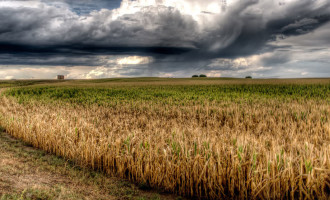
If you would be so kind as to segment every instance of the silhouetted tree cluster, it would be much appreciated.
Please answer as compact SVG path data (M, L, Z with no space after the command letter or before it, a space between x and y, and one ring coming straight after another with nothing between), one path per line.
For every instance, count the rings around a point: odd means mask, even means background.
M196 78L199 77L204 78L208 76L206 75L203 74L199 75L193 75L192 78Z

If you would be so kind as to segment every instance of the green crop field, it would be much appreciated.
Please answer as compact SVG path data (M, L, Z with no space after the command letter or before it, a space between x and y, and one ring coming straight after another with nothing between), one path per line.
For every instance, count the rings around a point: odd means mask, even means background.
M1 81L0 125L11 135L39 148L108 174L129 179L133 182L159 188L184 196L211 199L227 198L232 199L285 199L290 198L325 199L330 196L330 79L298 79L264 80L199 78L190 79L135 78L130 79L72 80L58 82L45 80L33 81Z

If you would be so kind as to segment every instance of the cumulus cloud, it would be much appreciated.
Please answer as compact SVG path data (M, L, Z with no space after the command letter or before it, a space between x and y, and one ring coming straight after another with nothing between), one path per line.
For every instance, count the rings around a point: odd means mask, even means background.
M291 63L301 55L321 46L327 50L323 41L329 42L330 1L324 0L295 0L279 1L267 0L263 1L253 0L242 1L238 0L228 0L227 8L223 10L223 5L217 0L148 0L96 1L84 0L79 2L68 0L49 1L45 0L35 1L14 1L9 0L0 2L0 19L6 19L0 21L0 65L5 66L33 65L38 66L63 66L67 67L82 66L95 66L93 70L88 71L90 77L102 77L120 75L134 76L143 75L161 75L184 74L191 71L216 71L222 75L227 71L232 73L259 72L265 73L271 69L280 69L279 65ZM110 56L121 56L128 57L122 60L124 67L118 67L118 63L109 65ZM327 51L315 51L311 54L315 59L326 59L318 54ZM295 53L296 45L301 45L302 53ZM140 62L140 58L147 59ZM308 40L303 39L308 36Z

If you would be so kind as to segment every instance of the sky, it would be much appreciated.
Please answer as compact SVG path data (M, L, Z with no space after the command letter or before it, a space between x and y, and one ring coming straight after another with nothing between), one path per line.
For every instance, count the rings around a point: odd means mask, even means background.
M330 0L227 0L226 4L221 0L29 0L0 0L0 79L51 79L60 74L70 79L89 79L123 77L190 77L195 74L205 74L211 77L239 77L252 76L256 78L289 78L330 77Z

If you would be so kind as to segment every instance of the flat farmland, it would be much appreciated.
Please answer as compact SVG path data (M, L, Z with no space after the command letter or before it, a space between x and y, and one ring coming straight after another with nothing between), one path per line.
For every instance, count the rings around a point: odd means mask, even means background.
M35 147L70 160L82 166L86 166L112 176L128 179L132 182L163 190L190 198L215 199L328 199L330 194L330 79L267 79L263 80L202 78L188 79L135 78L127 79L74 80L60 81L3 81L0 102L0 124L8 134Z

